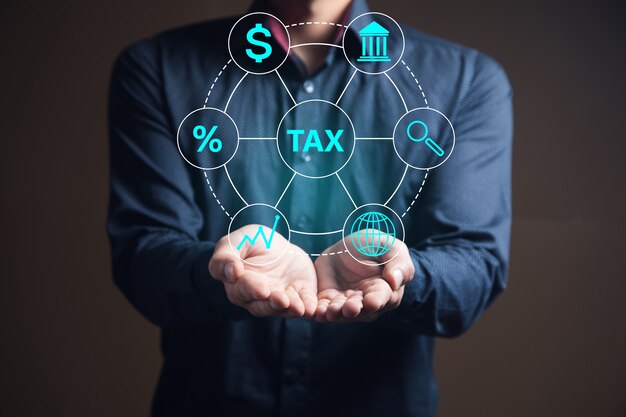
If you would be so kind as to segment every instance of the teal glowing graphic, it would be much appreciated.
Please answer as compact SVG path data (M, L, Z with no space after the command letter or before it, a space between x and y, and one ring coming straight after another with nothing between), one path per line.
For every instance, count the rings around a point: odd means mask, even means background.
M311 148L313 148L320 152L329 152L336 148L337 152L344 152L343 148L339 142L339 140L344 130L340 129L335 133L328 129L324 130L329 140L327 147L323 147L317 130L314 129L309 131L307 138L302 151L305 152L309 152ZM292 136L292 148L293 152L299 152L299 136L305 134L305 130L297 129L299 130L287 130L287 134Z
M387 39L390 32L378 23L374 21L358 32L362 42L362 55L356 60L360 62L390 62L391 60L387 53Z
M219 126L213 125L207 134L206 128L201 125L196 125L193 130L193 135L195 139L203 141L197 150L198 153L202 152L205 148L208 143L209 147L209 150L214 153L220 152L223 146L222 141L218 138L212 138L218 127Z
M439 157L444 156L445 152L433 139L427 138L428 134L428 127L423 121L419 120L415 120L408 125L407 130L407 136L413 141L418 142L425 141L425 144ZM415 125L419 125L423 127L424 132L422 136L418 138L411 136L411 128Z
M456 138L454 128L446 115L430 106L423 88L409 64L415 66L421 56L406 56L405 52L416 53L412 45L408 48L403 30L393 18L381 13L371 12L358 15L347 24L328 21L289 22L287 26L277 17L265 12L252 12L235 21L228 34L228 62L210 62L217 72L199 86L208 86L203 107L193 110L182 119L176 133L176 146L185 162L203 172L202 182L208 185L209 193L228 219L228 244L244 263L267 266L288 252L292 236L297 235L296 244L311 240L306 246L312 258L343 253L364 265L384 265L401 252L395 245L407 240L403 219L415 204L431 171L444 164L454 152ZM343 83L333 84L332 101L305 96L315 95L326 87L323 83L316 87L311 79L300 86L292 85L291 74L280 69L290 54L322 46L339 47L335 58L345 58L339 76ZM296 193L301 207L327 204L329 199L351 204L354 208L342 222L335 217L348 212L333 205L334 214L330 220L322 212L298 213L298 208L289 209L289 215L298 218L294 230L278 207L288 205ZM340 28L333 44L295 37L294 28L301 27L322 30ZM245 205L233 217L216 194L229 187ZM371 90L373 102L364 104L382 104L382 113L377 115L365 108L346 113L366 90ZM253 176L263 176L262 188L272 188L273 192L262 189L252 195L240 186L246 184L246 175L251 182ZM414 181L420 188L412 192L406 189L410 169L426 171ZM258 151L271 151L274 146L278 154L268 171L266 161L260 161ZM406 199L409 204L400 215L388 206L389 202ZM266 96L279 97L280 105L273 110L258 101ZM359 172L364 151L375 159L364 172ZM242 114L242 108L256 100L260 105L255 114ZM396 92L405 112L388 110ZM293 173L287 182L282 170L274 166L277 158ZM325 252L325 245L340 241L344 250ZM364 193L365 188L376 185L388 188L380 193ZM258 261L247 259L247 250L264 252ZM383 196L388 200L374 204L366 197ZM383 155L383 174L371 171L380 164ZM392 165L394 152L400 164L395 171ZM226 102L216 107L206 106L221 99ZM353 67L352 75L344 74L345 65ZM210 180L208 171L222 169ZM271 177L277 175L277 184L269 184ZM239 122L243 123L245 135L240 134ZM356 129L351 117L363 125ZM403 92L403 88L410 87L413 91ZM350 164L353 155L359 160ZM264 123L254 123L255 117ZM230 164L236 154L235 165ZM280 120L276 128L271 125Z
M249 43L255 46L260 47L264 49L264 53L256 53L251 49L246 49L246 54L257 63L261 63L265 59L269 57L272 52L272 46L268 43L264 41L256 39L255 36L257 34L261 34L267 38L271 37L271 32L260 23L257 23L254 28L250 29L247 33L246 38Z
M258 231L252 239L246 234L237 247L237 250L240 250L246 242L250 242L251 246L255 245L260 236L263 240L267 249L270 249L273 239L280 217L280 216L276 214L275 219L269 238L265 234L263 230L263 226L259 226Z
M388 252L392 247L395 242L396 234L396 230L395 226L389 217L382 213L374 211L361 214L352 224L350 237L353 245L358 252L368 257L375 257L380 256Z

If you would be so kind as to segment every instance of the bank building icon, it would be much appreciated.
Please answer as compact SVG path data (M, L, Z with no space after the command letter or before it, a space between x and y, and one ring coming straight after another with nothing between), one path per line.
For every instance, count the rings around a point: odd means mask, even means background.
M359 31L362 43L362 55L356 60L359 62L390 62L391 60L387 54L387 39L389 35L389 31L373 20L371 23Z

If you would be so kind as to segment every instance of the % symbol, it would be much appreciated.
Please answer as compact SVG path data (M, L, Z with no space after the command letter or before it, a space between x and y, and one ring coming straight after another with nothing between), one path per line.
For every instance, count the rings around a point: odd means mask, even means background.
M201 125L196 125L193 130L193 135L196 140L204 140L197 150L198 153L202 152L205 148L208 143L209 147L209 150L214 153L219 152L222 148L222 141L217 138L213 138L213 134L214 134L218 127L219 126L212 126L209 132L207 134L206 128Z

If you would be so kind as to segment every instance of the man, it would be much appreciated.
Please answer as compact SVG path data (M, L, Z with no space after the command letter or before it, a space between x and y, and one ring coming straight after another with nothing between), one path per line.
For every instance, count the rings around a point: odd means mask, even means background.
M242 255L229 246L227 210L235 212L243 206L222 169L202 174L185 163L176 146L176 129L186 114L202 105L208 87L230 58L226 47L229 31L237 19L225 19L171 31L134 45L121 54L114 68L110 98L111 166L111 198L108 224L116 283L140 313L162 328L163 368L153 405L153 416L343 416L434 416L438 405L432 365L434 336L452 337L466 330L505 287L511 214L510 179L512 124L511 90L502 68L479 52L433 38L403 25L406 42L403 61L389 72L401 91L412 91L406 98L408 109L425 105L411 72L418 76L431 105L449 115L458 137L453 155L424 181L424 173L411 171L388 205L401 213L407 231L404 242L396 241L398 255L382 266L366 267L342 251L343 245L337 235L298 234L286 243L289 253L270 265L256 266L242 260L268 256L260 244ZM242 137L272 137L281 118L294 103L314 98L338 99L354 70L337 47L294 48L276 76L248 76L238 88L246 93L233 94L243 72L231 65L211 90L208 104L218 107L234 96L228 112L237 123ZM328 230L348 216L352 204L334 177L315 181L299 177L284 190L293 173L281 162L271 141L245 141L227 167L243 200L278 205L299 230ZM251 9L270 12L290 26L291 44L311 43L340 44L346 24L368 10L363 0L256 1ZM373 137L388 137L405 110L396 90L381 76L357 75L340 99L357 128ZM341 175L354 201L385 201L404 172L391 147L363 140ZM249 225L232 232L231 241L255 232L257 226ZM322 256L311 256L320 246L327 248ZM340 22L299 26L297 22ZM423 183L423 190L414 204L415 192ZM280 42L272 38L273 48L281 48ZM348 28L346 38L358 35Z

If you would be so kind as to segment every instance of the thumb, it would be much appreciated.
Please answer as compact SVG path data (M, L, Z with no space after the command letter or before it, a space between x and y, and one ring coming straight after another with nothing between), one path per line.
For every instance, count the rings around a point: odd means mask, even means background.
M407 247L404 244L403 247L397 255L387 263L385 265L382 274L383 279L389 284L393 291L397 291L399 289L411 280L415 272L415 268Z
M212 257L209 262L208 269L210 274L213 278L226 283L234 283L237 279L244 271L244 265L237 252L233 250L227 240L223 238L217 243Z

